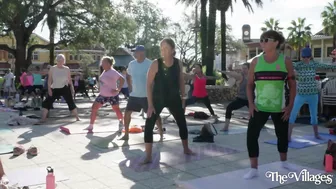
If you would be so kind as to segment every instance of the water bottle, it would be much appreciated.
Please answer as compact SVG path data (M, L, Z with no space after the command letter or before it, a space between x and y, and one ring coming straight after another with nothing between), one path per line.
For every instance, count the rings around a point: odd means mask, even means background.
M16 103L20 102L20 94L18 93L16 93L15 97L15 101Z
M54 171L50 166L48 167L47 168L47 173L48 173L46 177L46 189L55 189L55 180Z
M328 172L333 172L333 156L328 152L325 156L325 171Z

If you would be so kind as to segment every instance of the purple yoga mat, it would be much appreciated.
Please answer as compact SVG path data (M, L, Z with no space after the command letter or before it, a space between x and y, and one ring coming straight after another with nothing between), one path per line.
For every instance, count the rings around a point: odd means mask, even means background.
M126 167L130 168L137 172L142 172L151 170L159 168L161 163L161 165L172 166L205 159L211 157L220 156L237 153L240 151L234 149L225 147L219 146L215 144L208 144L204 146L193 147L192 149L195 155L184 155L182 147L179 149L173 149L169 151L162 152L154 151L152 155L152 163L144 165L142 163L146 157L142 156L137 156L124 160L119 163L119 166Z

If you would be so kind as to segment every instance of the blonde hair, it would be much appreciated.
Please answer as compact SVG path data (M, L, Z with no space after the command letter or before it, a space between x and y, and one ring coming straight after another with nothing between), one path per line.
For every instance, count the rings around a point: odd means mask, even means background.
M114 58L109 56L106 56L102 57L101 61L101 65L104 60L105 60L112 66L115 62Z
M59 54L56 56L56 60L58 63L61 59L64 60L64 65L66 61L64 54L63 56L63 54Z

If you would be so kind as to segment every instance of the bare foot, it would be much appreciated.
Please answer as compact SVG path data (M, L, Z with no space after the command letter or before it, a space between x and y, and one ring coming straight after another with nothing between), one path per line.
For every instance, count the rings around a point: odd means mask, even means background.
M33 125L41 125L47 122L45 121L47 120L39 120L38 122Z
M129 136L125 134L123 137L119 138L119 140L129 140Z
M163 138L163 134L162 136L161 134L159 142L163 142L164 136Z
M315 138L319 140L323 140L322 139L319 135L315 135Z
M76 121L80 121L80 118L78 117L76 117Z
M184 149L184 154L189 155L195 155L194 151L193 153L189 148L185 150Z
M89 126L83 130L91 130L92 131L93 130L93 126Z
M149 158L147 157L142 163L142 165L148 164L152 163L152 158L151 157Z
M223 128L219 131L227 132L228 130L228 128Z

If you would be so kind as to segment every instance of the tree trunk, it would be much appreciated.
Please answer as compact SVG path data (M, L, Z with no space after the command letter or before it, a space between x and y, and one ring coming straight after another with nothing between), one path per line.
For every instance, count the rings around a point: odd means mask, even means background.
M216 5L216 0L210 0L209 3L209 9L208 28L208 44L206 66L206 75L208 76L212 76L214 71L213 68L214 68L215 44L215 40L216 22L216 10L217 12ZM208 84L215 84L215 81L213 80L207 80L209 81Z
M29 65L29 62L28 64L26 59L27 55L27 43L28 45L30 34L28 38L27 35L24 30L19 29L14 32L15 37L16 41L16 52L14 56L15 56L15 73L16 79L15 77L15 82L19 82L19 80L21 73L21 69L23 68L27 69Z
M221 12L221 70L224 71L226 70L226 13L223 9ZM222 74L223 78L225 75L226 74Z
M55 39L54 41L55 37L55 28L54 28L50 30L50 33L49 38L51 46L50 45L49 54L49 59L50 59L49 61L50 65L54 65L54 62L55 58L54 51L55 50L54 48L55 44L54 46Z
M200 33L201 37L201 48L202 60L202 64L203 66L206 65L206 61L207 45L207 26L207 14L206 7L208 0L201 0L201 15L200 13L201 21L201 29Z

